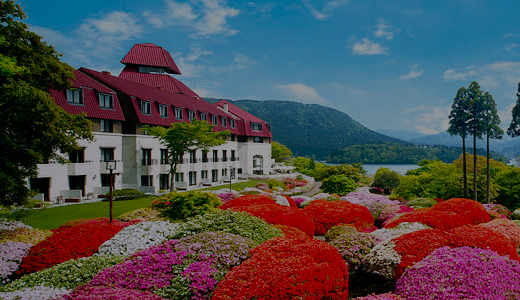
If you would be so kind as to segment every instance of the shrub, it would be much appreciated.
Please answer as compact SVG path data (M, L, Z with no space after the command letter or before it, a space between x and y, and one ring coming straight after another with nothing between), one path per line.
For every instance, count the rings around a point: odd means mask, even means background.
M273 225L273 227L274 227L281 230L282 231L284 236L288 238L301 237L309 237L304 232L294 227L285 225L277 224Z
M373 186L384 190L386 194L390 194L393 189L397 188L400 184L400 178L399 174L387 168L379 168L374 176Z
M420 210L416 210L411 212L405 213L398 218L391 221L386 224L383 228L392 228L403 222L418 222L428 226L435 229L448 230L461 226L466 224L465 219L462 215L452 212L428 209L424 209Z
M376 225L377 224L382 224L387 221L393 218L398 214L400 214L413 211L413 208L407 206L401 205L388 205L382 209L378 217Z
M272 198L265 195L246 195L233 199L225 203L219 207L220 209L225 210L232 207L243 206L247 206L261 204L276 204L276 200L272 199Z
M27 226L25 227L19 227L8 230L4 230L0 232L0 243L13 242L17 242L26 243L32 245L39 243L47 238L53 234L50 230L44 230L33 228Z
M62 297L56 300L75 300L79 299L98 300L125 300L129 299L150 300L167 300L162 297L146 291L140 291L131 289L127 289L115 287L93 286L86 285L78 289L73 291L69 294Z
M410 300L417 300L428 299L435 295L436 299L492 299L503 300L520 298L520 263L500 256L494 251L486 249L476 249L468 247L453 248L443 247L432 252L429 256L406 271L396 284L396 293Z
M155 221L164 220L165 218L161 216L161 213L157 210L150 207L144 207L146 208L141 208L122 214L117 217L118 220L123 221Z
M301 204L307 199L300 197L294 197L293 200L298 207L301 207Z
M493 211L498 213L508 218L511 216L511 212L506 206L499 204L482 204L487 211Z
M71 291L64 288L57 288L42 286L31 288L27 288L11 292L2 293L0 296L2 296L4 300L18 299L29 300L39 300L56 299L61 296L69 293ZM60 300L63 298L59 298Z
M362 268L362 260L364 256L368 254L375 245L379 243L379 240L374 236L370 235L366 233L362 233L355 231L349 231L351 232L346 232L340 235L332 241L331 240L330 245L336 248L340 254L343 259L347 262L349 269L351 273L358 269Z
M232 269L219 284L212 297L213 300L226 299L341 299L346 299L348 295L348 268L335 248L323 242L307 238L288 238L283 237L270 240L255 248L252 252L252 257L240 265Z
M221 205L221 201L216 195L209 193L194 191L183 192L181 193L175 191L157 198L153 203L153 207L160 209L163 215L173 220L183 220L187 218L202 214L210 210Z
M374 219L373 217L366 207L359 205L350 203L346 201L338 201L316 200L310 203L309 205L304 208L304 212L314 219L316 230L315 235L325 235L328 230L335 225L344 224L353 224L358 230L370 227L374 224Z
M520 246L520 227L513 221L502 218L498 218L500 219L495 219L487 223L479 224L479 226L485 227L493 230L507 237L514 243L517 248Z
M436 204L430 209L435 210L444 211L457 213L461 215L465 218L465 224L478 224L488 222L491 220L489 215L486 211L484 207L478 202L474 200L467 199L461 198L452 198L450 199Z
M301 210L300 209L276 204L264 204L260 205L238 206L230 208L231 210L236 211L246 212L271 224L280 224L294 227L299 229L306 233L309 236L314 236L315 230L314 221Z
M232 193L221 193L216 196L222 200L220 201L224 204L232 200L237 197Z
M338 225L330 228L325 235L325 241L329 243L339 236L345 233L351 233L351 234L360 232L353 226L351 225Z
M0 243L0 285L6 284L9 280L9 276L10 276L18 269L20 264L22 260L27 254L27 252L31 245L26 243L13 242Z
M376 295L375 293L372 294L367 296L355 298L354 300L406 300L406 299L399 296L390 292L389 293L381 294Z
M412 200L411 200L406 203L406 206L414 208L429 208L437 204L437 203L438 202L431 198L416 198Z
M353 191L357 188L356 182L352 179L344 175L334 175L325 179L324 178L321 188L325 193L333 194L331 193L340 194L347 194Z
M275 187L281 187L283 188L285 186L284 183L276 179L269 179L267 182L268 187L269 189L273 189Z
M384 241L393 239L408 233L416 231L425 229L429 229L429 227L423 224L419 223L411 223L405 222L399 224L395 227L391 228L385 228L379 229L370 233L372 235L378 238L379 240Z
M137 198L145 196L145 194L135 189L121 189L119 190L113 190L112 192L113 200L128 200ZM104 195L110 197L110 192L109 192ZM107 201L106 199L102 201Z
M248 238L259 244L274 237L283 235L281 231L271 226L263 220L252 216L246 213L240 212L217 210L212 210L203 215L201 215L188 219L186 222L180 223L177 232L167 238L175 239L193 235L198 233L212 231L221 231L238 235Z

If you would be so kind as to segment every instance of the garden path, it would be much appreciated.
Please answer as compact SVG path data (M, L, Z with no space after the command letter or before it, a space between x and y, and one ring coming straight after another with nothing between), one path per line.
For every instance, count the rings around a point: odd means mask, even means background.
M314 195L318 193L322 184L321 182L315 182L314 187L309 191L300 195L305 196L309 196L309 197Z

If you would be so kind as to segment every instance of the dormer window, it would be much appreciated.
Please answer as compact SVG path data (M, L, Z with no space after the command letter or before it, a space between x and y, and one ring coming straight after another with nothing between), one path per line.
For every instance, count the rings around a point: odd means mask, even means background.
M178 120L182 120L183 118L183 109L181 108L176 107L175 110L175 118Z
M158 104L160 105L158 105L159 111L159 113L161 117L167 118L168 116L168 109L167 105Z
M100 106L101 108L112 109L114 108L113 103L113 95L109 94L99 93L99 100Z
M151 106L149 101L141 101L140 104L140 106L142 114L145 114L150 115L151 113Z
M251 123L251 129L254 131L262 131L262 124L260 123Z
M194 111L188 110L188 113L189 121L191 121L195 119L196 119L196 112Z
M68 90L67 91L67 103L71 104L82 105L84 104L83 96L83 92L82 89L70 89Z
M226 117L222 117L221 115L220 120L221 118L221 123L223 127L227 127L227 119Z
M212 122L215 126L218 126L218 116L214 115L211 116Z
M200 116L200 120L203 121L207 121L207 113L202 113L201 111Z
M230 126L230 127L234 129L235 127L235 120L230 118L229 120Z
M165 69L163 68L157 67L139 66L139 72L142 73L160 74L164 74L167 73Z

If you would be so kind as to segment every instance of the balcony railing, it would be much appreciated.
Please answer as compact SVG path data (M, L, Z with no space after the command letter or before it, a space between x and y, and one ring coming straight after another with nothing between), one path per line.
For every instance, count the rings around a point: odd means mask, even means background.
M142 164L143 166L152 165L156 165L158 164L158 160L156 159L144 159L142 160Z

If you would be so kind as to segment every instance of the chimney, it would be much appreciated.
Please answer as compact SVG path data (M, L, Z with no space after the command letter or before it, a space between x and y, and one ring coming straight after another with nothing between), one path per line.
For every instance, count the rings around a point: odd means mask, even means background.
M108 71L103 71L101 73L106 75L110 75L112 74Z
M224 112L226 113L230 112L228 110L228 103L225 102L224 105Z

